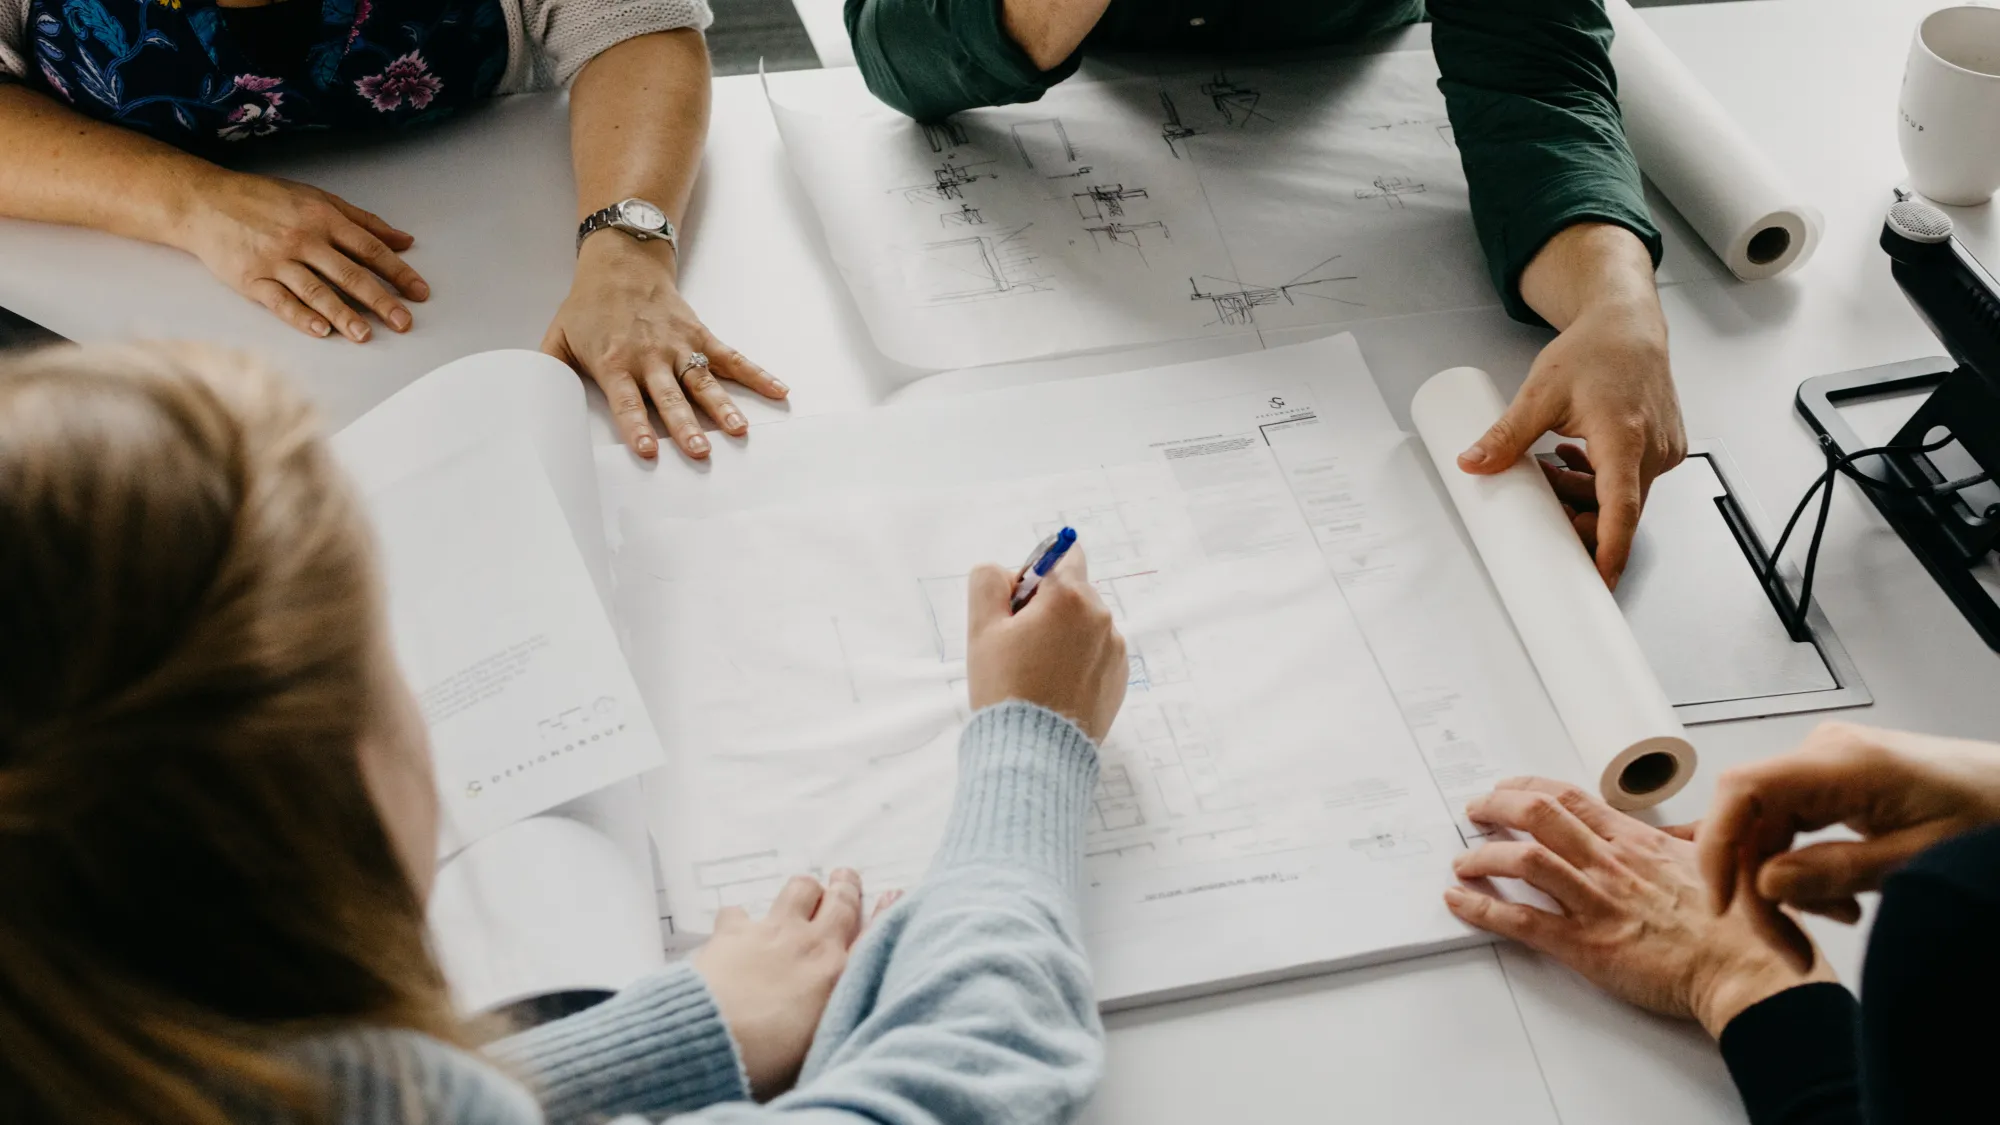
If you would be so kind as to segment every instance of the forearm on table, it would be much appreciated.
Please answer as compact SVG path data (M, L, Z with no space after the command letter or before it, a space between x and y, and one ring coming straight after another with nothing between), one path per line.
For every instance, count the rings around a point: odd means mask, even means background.
M84 227L140 240L175 246L207 183L227 173L217 166L134 131L90 119L40 93L18 84L0 84L0 150L9 156L0 162L0 216Z
M1525 304L1557 330L1565 330L1586 309L1594 305L1610 305L1652 315L1648 319L1659 320L1659 302L1653 274L1653 261L1647 246L1629 229L1613 223L1586 221L1563 228L1543 244L1520 274L1519 293Z
M710 103L710 67L705 43L699 31L682 29L633 37L601 53L583 68L571 90L570 114L579 221L604 207L627 198L643 198L662 208L676 225L681 223L698 170L707 132Z
M1108 5L1108 0L1003 0L1002 24L1013 41L1043 70L1052 69L1075 53L1102 17Z
M1659 237L1644 200L1640 170L1624 135L1609 52L1611 30L1599 0L1433 0L1426 6L1434 23L1433 43L1447 105L1469 185L1473 215L1495 284L1513 316L1531 320L1537 312L1520 287L1523 272L1545 244L1566 227L1588 221L1622 226L1632 233L1654 264L1660 253Z

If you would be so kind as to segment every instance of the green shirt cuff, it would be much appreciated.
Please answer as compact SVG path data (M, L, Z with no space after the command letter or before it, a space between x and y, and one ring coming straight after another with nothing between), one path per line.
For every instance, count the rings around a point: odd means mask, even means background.
M1661 237L1641 194L1606 190L1602 174L1579 174L1575 179L1583 183L1559 183L1539 197L1524 202L1520 210L1507 217L1487 239L1487 256L1506 310L1513 318L1527 323L1546 326L1546 322L1522 299L1519 285L1522 273L1551 238L1566 228L1584 222L1602 222L1623 226L1643 242L1656 269L1664 255Z
M1002 24L1002 0L847 0L844 13L857 64L871 91L893 108L920 121L934 121L969 108L1033 101L1078 70L1083 56L1081 49L1052 69L1043 72L1009 35Z

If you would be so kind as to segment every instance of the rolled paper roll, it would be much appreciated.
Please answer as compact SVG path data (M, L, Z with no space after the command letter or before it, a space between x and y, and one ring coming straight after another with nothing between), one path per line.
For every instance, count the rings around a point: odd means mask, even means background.
M1605 0L1614 33L1611 55L1625 131L1640 167L1702 239L1740 280L1753 281L1778 276L1808 261L1820 241L1823 219L1817 209L1804 203L1774 165L1625 0Z
M1652 806L1680 791L1696 769L1697 756L1637 641L1541 470L1528 457L1496 476L1475 476L1457 468L1456 455L1480 439L1507 406L1487 372L1464 366L1434 375L1418 390L1411 408L1413 422L1584 766L1608 804L1627 811Z

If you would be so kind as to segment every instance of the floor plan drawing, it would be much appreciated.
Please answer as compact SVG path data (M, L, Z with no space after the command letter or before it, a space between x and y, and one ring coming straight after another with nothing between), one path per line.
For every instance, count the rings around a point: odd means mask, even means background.
M1469 196L1433 57L1423 51L1394 51L1282 66L1256 63L1152 74L1106 68L1104 77L1080 74L1027 103L970 109L925 128L882 106L857 74L828 72L771 76L772 103L786 148L863 319L883 353L905 365L931 370L1000 364L1017 360L1498 304L1471 216ZM910 258L923 243L1019 227L1033 277L948 286ZM1301 265L1338 249L1338 272L1298 276ZM936 252L953 259L946 271L972 267L973 244Z
M599 457L622 618L634 623L629 655L648 711L669 717L660 734L675 754L647 789L648 815L676 925L699 934L726 908L759 909L791 874L854 867L874 890L917 885L949 822L965 724L979 721L967 685L969 573L987 560L1011 564L1052 529L1075 527L1091 579L1126 641L1125 701L1100 741L1098 783L1084 802L1083 933L1106 998L1128 997L1345 956L1423 949L1458 932L1437 897L1465 840L1443 792L1478 785L1507 763L1494 728L1461 682L1420 668L1408 687L1377 649L1404 637L1430 651L1465 616L1396 617L1406 590L1451 599L1492 594L1433 565L1424 539L1400 525L1414 460L1347 336L1306 345L1099 378L1036 383L981 396L800 419L767 431L754 460L732 451L699 489ZM1319 520L1370 523L1341 542L1373 535L1399 547L1350 590L1315 531ZM1245 926L1293 946L1222 941ZM871 455L834 464L826 450L861 448ZM1494 643L1518 644L1495 608ZM1188 949L1213 950L1213 961L1189 962Z
M967 646L967 627L966 608L968 596L968 575L924 578L919 581L939 660L946 663L964 660Z

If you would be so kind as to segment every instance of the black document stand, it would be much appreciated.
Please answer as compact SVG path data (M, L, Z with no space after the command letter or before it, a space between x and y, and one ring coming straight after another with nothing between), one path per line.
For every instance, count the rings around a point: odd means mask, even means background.
M2000 468L2000 389L1976 371L1939 357L1816 377L1801 384L1796 397L1796 408L1818 434L1822 445L1840 456L1870 447L1839 414L1840 404L1870 398L1930 391L1925 401L1889 444L1915 446L1940 429L1949 433L1982 468ZM1930 497L1899 495L1876 489L1863 490L1990 647L2000 651L2000 606L1972 571L2000 541L2000 503L1975 512L1956 492ZM1856 468L1873 477L1913 488L1927 488L1953 479L1924 454L1894 453L1858 460Z

